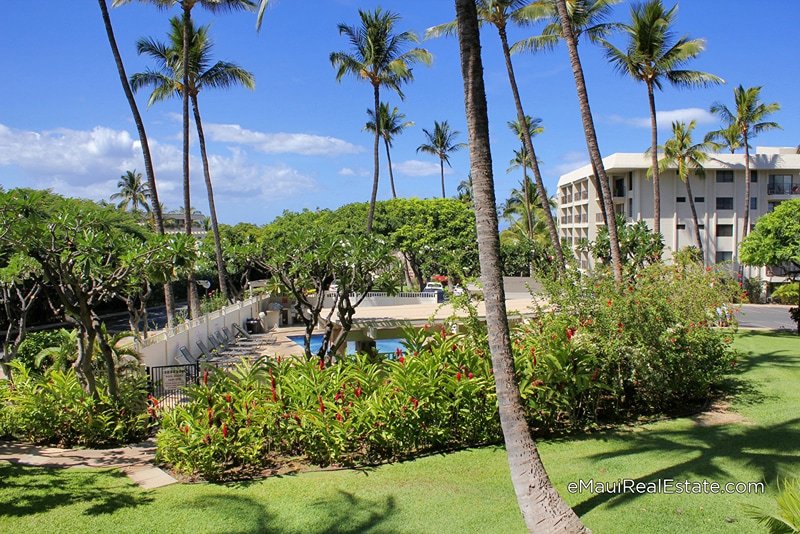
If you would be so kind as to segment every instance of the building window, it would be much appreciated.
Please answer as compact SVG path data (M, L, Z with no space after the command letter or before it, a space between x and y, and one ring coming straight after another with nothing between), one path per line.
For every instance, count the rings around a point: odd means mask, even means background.
M628 200L628 216L633 217L633 200L634 199L630 198Z
M733 224L717 224L717 228L716 233L717 237L729 237L733 236Z
M732 260L732 252L730 251L718 251L716 252L715 261L717 263L728 262Z
M614 182L614 188L613 197L621 197L625 196L625 189L624 178L615 177Z
M701 196L697 196L696 198L695 196L695 202L698 203L703 203L705 202L705 198Z
M793 184L792 175L770 175L768 181L768 194L776 194L780 195L787 194L796 194L800 193L800 185L796 184Z
M682 197L677 197L676 200L677 203L685 203L686 201L686 197L684 197L680 196Z
M716 173L716 183L732 183L734 180L734 174L732 170L717 170Z
M750 178L751 183L757 183L758 181L758 172L755 170L751 170L751 180Z
M751 197L750 202L750 209L753 210L757 210L758 208L758 198L756 197Z
M632 173L629 173L628 182L628 189L630 192L633 188L633 186Z
M705 228L705 225L701 223L702 224L698 224L698 230L699 228L701 230Z
M733 197L716 197L716 210L733 210Z
M784 201L769 201L768 204L768 212L772 212L777 206L783 202Z
M684 224L677 224L677 229L680 230L684 230L686 227L686 225Z

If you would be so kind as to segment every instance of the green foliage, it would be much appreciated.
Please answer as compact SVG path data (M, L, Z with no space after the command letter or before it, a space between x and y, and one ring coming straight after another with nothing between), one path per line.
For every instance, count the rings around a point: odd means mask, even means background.
M409 336L406 352L392 361L374 362L363 354L326 368L315 362L261 360L252 366L244 364L231 373L215 371L203 375L200 385L188 388L190 402L165 414L158 437L158 458L183 472L197 472L208 478L219 478L235 468L257 468L275 460L277 455L303 455L317 464L363 464L398 458L431 450L478 444L498 439L499 429L488 350L466 336L426 330Z
M745 237L740 248L741 261L746 264L753 265L785 266L794 271L800 273L800 198L780 203L773 211L759 218L754 230Z
M644 221L638 221L632 224L626 224L624 216L618 215L616 219L617 232L623 266L630 275L650 264L660 261L664 246L661 236L653 233ZM584 244L595 258L605 265L611 265L611 253L608 229L604 226L598 232L596 242Z
M208 295L203 297L200 304L201 314L207 314L219 310L228 305L228 301L221 292L210 291Z
M749 516L766 527L770 534L795 534L800 533L800 480L796 479L783 482L782 488L780 482L778 485L780 492L776 499L778 509L778 513L774 514L756 507L748 506L747 511Z
M20 346L17 355L17 359L29 369L33 369L39 366L35 362L36 357L44 350L50 348L60 346L71 341L68 330L60 329L59 330L30 332ZM72 344L72 351L74 352L76 345Z
M798 291L800 291L797 283L785 283L787 284L782 284L772 292L771 297L773 302L780 304L794 304L798 302Z
M123 375L119 380L119 399L115 402L104 392L105 388L98 388L97 397L85 392L73 369L63 370L53 369L42 374L33 372L17 360L12 364L14 381L0 383L0 435L5 434L15 438L36 443L44 443L68 447L76 445L87 446L98 446L136 442L144 438L151 429L153 409L146 401L146 378L140 373Z

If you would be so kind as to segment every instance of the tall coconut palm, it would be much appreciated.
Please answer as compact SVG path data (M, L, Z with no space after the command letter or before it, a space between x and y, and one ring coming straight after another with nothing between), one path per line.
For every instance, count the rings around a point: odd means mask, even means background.
M714 151L718 152L722 150L728 150L730 154L734 154L737 149L741 148L742 144L742 137L739 129L735 124L731 124L723 128L709 132L705 135L705 140Z
M598 176L599 189L603 198L603 204L611 251L612 267L616 283L622 283L622 269L621 256L617 231L614 222L616 218L611 196L609 182L600 153L582 67L577 47L579 33L576 33L567 5L566 0L553 0L556 4L563 39L566 45L575 82L578 101L582 119L587 147L593 171Z
M455 139L461 132L449 129L451 128L446 120L441 122L434 121L434 128L432 132L422 129L427 141L416 148L417 152L422 152L437 156L440 161L440 172L441 180L442 198L446 198L444 175L444 163L451 167L450 160L450 154L455 152L466 146L464 143L456 143Z
M622 25L622 31L627 37L627 43L624 51L603 40L610 61L617 70L646 85L650 110L651 130L651 169L653 182L654 204L654 232L660 235L660 187L657 149L658 145L655 91L663 89L663 82L667 81L676 87L706 86L725 82L721 78L705 72L682 69L686 63L698 56L706 47L703 39L690 39L684 36L675 41L673 31L677 5L667 10L660 0L649 0L645 3L633 6L630 13L631 23Z
M542 210L537 191L531 182L530 177L523 177L518 187L512 188L507 199L501 206L501 216L508 221L513 234L518 236L526 241L544 244L549 240ZM517 167L516 160L512 160L513 164L512 169ZM526 179L528 181L527 188L525 183ZM552 201L547 204L553 205Z
M507 34L507 28L509 20L518 20L529 2L525 0L476 0L476 7L480 23L491 24L497 29L500 39L506 67L509 83L514 101L518 121L521 125L525 122L526 116L522 104L511 59L511 54ZM520 129L521 139L526 151L530 156L532 169L539 194L539 198L546 202L548 196L543 183L529 129ZM558 261L559 268L563 269L565 264L563 252L553 216L548 210L545 220L547 224L552 245ZM451 34L455 29L455 24L452 22L428 29L425 37L435 37L440 35Z
M192 21L192 10L198 5L212 13L217 13L241 10L252 10L256 8L254 0L138 0L148 3L154 4L162 9L177 5L182 9L183 27L186 30L193 28ZM189 103L190 97L189 91L182 91L183 141L183 185L184 207L185 211L189 212L191 208L189 159L190 149ZM200 306L197 286L194 275L191 271L187 278L187 288L190 317L194 318L200 315ZM184 31L182 36L183 46L183 57L180 63L187 66L190 62L190 44L188 31ZM183 69L182 86L189 87L189 69ZM184 229L187 235L192 235L192 225L191 218L186 218ZM115 6L129 3L134 0L114 0Z
M111 201L119 199L118 208L125 210L131 205L132 211L138 213L140 205L145 212L150 213L150 208L148 202L150 195L147 185L142 182L142 174L137 172L128 170L121 177L117 184L119 191L110 196Z
M691 188L690 174L694 172L697 176L704 177L703 163L709 158L706 153L710 147L710 143L706 142L692 144L692 132L696 125L696 121L692 120L688 126L682 121L672 122L673 137L665 142L663 148L663 157L659 162L659 169L662 171L675 166L678 177L684 182L692 214L695 240L701 256L706 261L699 229L699 223L694 199Z
M467 179L463 180L458 184L457 189L457 199L468 204L472 204L473 198L472 190L471 175L468 175Z
M465 108L467 120L471 171L474 195L477 237L482 280L484 288L487 328L501 424L513 483L519 506L528 529L532 532L586 532L578 517L560 497L550 481L542 463L525 417L514 370L500 263L500 247L492 170L488 117L481 56L478 17L475 0L455 0L461 65L464 82Z
M184 32L184 21L177 17L170 19L171 28L168 45L152 39L140 39L137 43L137 50L140 55L146 55L156 61L157 69L135 74L131 77L131 86L137 91L144 87L153 87L149 100L150 104L182 94L184 86L182 82L183 35L188 32L191 49L190 54L188 91L190 96L199 143L210 212L210 223L215 245L215 254L221 294L230 301L227 282L226 271L220 237L209 164L198 99L199 92L207 88L216 88L225 89L238 85L251 89L255 87L253 74L233 63L221 61L211 64L211 53L212 43L208 35L208 26L193 27Z
M760 99L761 86L745 88L740 84L734 91L735 111L722 104L716 102L711 108L711 112L719 116L728 128L737 128L742 145L745 151L745 191L744 224L742 235L742 240L749 232L750 189L751 171L750 166L749 141L763 131L780 128L777 122L763 120L780 110L780 104L776 102L765 104Z
M135 122L142 150L150 197L152 204L152 215L156 232L163 235L164 231L163 212L159 201L154 168L145 127L134 96L129 84L127 76L116 41L107 5L105 0L98 0L99 5L107 36L117 69L121 84ZM173 327L175 323L175 312L174 295L171 283L167 282L164 286L165 305L168 327Z
M573 32L578 40L584 35L592 42L597 43L621 27L619 23L607 21L614 5L622 0L567 0L568 17L571 22ZM527 24L542 21L547 22L540 34L523 39L513 45L511 49L512 53L524 51L538 52L554 49L562 37L561 24L555 0L534 0L517 13L517 18L520 23Z
M368 108L367 113L370 119L365 126L365 130L375 133L380 124L379 136L383 137L386 150L387 161L392 194L393 198L397 198L397 194L393 177L393 173L390 150L394 138L400 134L407 128L416 124L412 121L404 121L406 115L398 111L397 106L390 110L389 104L384 102L380 104L379 111L379 117L376 121L374 110Z
M533 166L525 148L523 129L526 129L528 134L531 138L543 132L542 120L539 118L532 118L526 114L524 123L525 127L521 121L510 121L507 123L509 127L521 141L522 145L521 150L514 150L515 158L510 162L511 166L509 171L521 167L523 172L523 180L525 208L526 213L531 214L531 208L529 201L533 198L529 189L529 181L527 173L527 169ZM533 227L531 218L527 218L528 236L532 238ZM540 195L535 195L537 201Z
M374 101L373 116L380 119L380 88L385 87L396 92L403 99L402 84L413 81L412 66L416 63L430 64L432 57L427 50L420 48L406 49L410 44L419 42L417 36L412 32L394 33L395 26L400 19L398 14L378 8L372 12L359 10L360 23L358 27L338 24L339 34L347 37L352 47L352 54L343 51L331 53L330 58L331 64L337 69L336 78L339 82L347 74L368 82L372 85ZM375 129L373 153L374 159L374 176L367 221L367 231L371 233L379 181L379 149L380 127Z

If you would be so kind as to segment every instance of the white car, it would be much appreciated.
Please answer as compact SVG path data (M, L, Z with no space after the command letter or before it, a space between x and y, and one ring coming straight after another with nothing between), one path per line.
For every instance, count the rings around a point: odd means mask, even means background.
M423 292L430 292L443 291L444 289L443 285L441 283L437 282L428 282L423 290Z

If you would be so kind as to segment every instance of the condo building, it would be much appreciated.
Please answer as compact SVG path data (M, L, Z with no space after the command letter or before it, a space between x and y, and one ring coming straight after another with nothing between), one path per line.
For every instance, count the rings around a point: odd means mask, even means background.
M692 172L689 179L697 213L700 236L707 264L726 262L738 267L738 250L744 222L745 170L743 154L709 154L704 166L704 177ZM604 223L590 164L559 177L557 198L557 217L561 241L573 249L581 267L586 270L592 266L593 257L577 248L581 240L595 241L599 229ZM754 227L759 217L771 211L782 201L800 197L800 154L797 148L758 147L751 155L750 228ZM643 153L616 153L602 159L609 179L615 212L622 215L630 222L643 220L653 229L654 209L652 180L647 174L652 159ZM684 182L679 179L674 168L660 173L661 225L665 248L664 259L668 261L675 251L695 244L694 224ZM747 268L746 276L759 276L766 282L784 282L779 269L761 268Z

